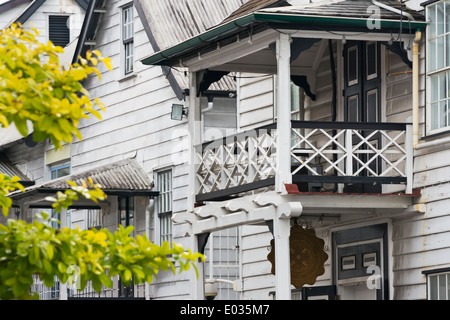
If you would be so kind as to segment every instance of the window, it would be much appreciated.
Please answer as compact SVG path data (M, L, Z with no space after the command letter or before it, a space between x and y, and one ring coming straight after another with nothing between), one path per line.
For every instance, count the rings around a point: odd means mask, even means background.
M122 34L124 65L124 73L129 74L133 72L134 68L134 6L128 6L123 9L122 14Z
M55 46L59 46L64 47L70 42L70 30L68 26L69 16L65 15L49 15L49 26L48 30L49 34L49 39Z
M98 209L89 209L87 212L87 225L88 229L97 228L97 229L101 229L102 225L102 211Z
M51 167L51 180L55 179L70 175L70 164L68 163L69 164L65 164L57 166ZM51 213L52 217L60 221L60 214L53 209L52 209ZM67 214L66 221L70 220L70 210L67 210ZM57 222L55 221L56 222L52 222L52 225L55 229L59 227Z
M129 226L133 226L134 224L134 197L130 197L124 196L125 197L120 197L118 198L119 206L119 223L125 228Z
M422 272L427 275L427 290L428 300L450 300L450 270L446 269L437 270L433 270Z
M70 174L70 164L65 164L63 165L51 167L51 180L66 176Z
M450 4L445 1L440 1L427 7L427 18L430 24L427 30L427 87L429 88L427 98L427 131L433 133L438 133L450 129L450 87L449 83L450 77Z
M157 202L158 216L160 224L160 239L161 243L167 241L172 244L172 185L172 170L167 170L165 171L159 172L157 177L158 189L160 193Z

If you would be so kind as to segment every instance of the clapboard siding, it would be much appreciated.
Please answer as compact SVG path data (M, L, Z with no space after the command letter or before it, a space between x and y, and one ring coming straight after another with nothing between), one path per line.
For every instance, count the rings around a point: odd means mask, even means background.
M186 163L187 156L180 157L180 150L186 156L189 150L188 141L187 122L170 120L171 105L179 102L167 79L163 74L161 67L145 66L138 60L154 52L135 10L135 67L133 75L129 77L121 77L121 43L119 38L120 30L120 6L124 1L109 1L107 5L107 11L102 21L96 47L102 54L112 59L113 71L108 71L101 67L102 77L101 82L93 76L84 83L92 97L99 98L105 105L106 112L102 113L102 121L94 118L84 120L79 126L83 139L72 144L72 164L75 171L82 171L128 157L135 157L153 181L159 170L171 168L173 183L173 213L186 211L187 205L187 197L191 191L189 184L189 167ZM190 286L192 274L188 272L181 275L173 275L169 272L159 275L151 286L151 297L157 299L179 299L188 298L191 290ZM145 209L141 204L136 220L136 232L140 234L145 231ZM190 240L183 237L175 225L174 230L174 241L190 248ZM153 212L151 219L151 238L158 244L160 239L155 239L155 217ZM111 221L110 229L117 225L117 221Z
M258 74L248 74L244 73L240 75L239 93L238 91L239 105L239 118L240 130L243 131L267 124L272 123L274 115L273 107L274 95L273 96L274 87L273 76L266 76Z

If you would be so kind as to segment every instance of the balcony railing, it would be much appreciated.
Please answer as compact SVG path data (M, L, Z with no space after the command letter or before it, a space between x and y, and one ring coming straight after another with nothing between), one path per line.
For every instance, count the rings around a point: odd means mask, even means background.
M411 191L412 173L412 149L410 125L394 123L358 123L336 122L291 121L291 170L293 184L309 184L310 188L301 191L321 190L320 186L325 183L340 184L368 184L372 185L405 184L407 191ZM197 180L197 202L222 199L244 192L274 186L277 169L277 136L276 123L202 144L196 147L196 153L199 161L196 172Z

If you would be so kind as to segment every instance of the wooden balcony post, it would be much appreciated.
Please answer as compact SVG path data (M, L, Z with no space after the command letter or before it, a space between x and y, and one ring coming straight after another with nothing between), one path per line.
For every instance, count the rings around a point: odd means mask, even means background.
M200 99L196 95L198 83L197 73L191 72L189 75L190 87L189 104L188 119L189 141L191 153L190 152L189 175L189 185L194 187L189 190L188 198L187 211L192 212L194 211L196 195L198 191L198 183L196 177L196 170L198 161L194 146L198 145L202 142L201 133L201 114ZM198 270L199 276L198 278L194 276L191 279L191 295L194 300L204 300L204 285L203 281L204 275L204 266L203 262L196 262L196 266ZM190 241L190 247L195 251L198 247L198 240L197 236L192 235Z
M290 36L280 33L277 43L277 88L278 92L277 99L277 129L278 133L277 154L277 169L275 181L276 192L283 192L285 184L292 184L291 165L291 154L290 150L291 146L291 117L290 68L290 58L291 54L290 49L291 46L290 41L291 40Z
M198 145L202 142L201 135L201 119L200 100L196 94L197 90L198 74L192 71L189 75L190 93L189 97L188 118L189 144L190 155L189 172L189 185L193 187L189 191L187 211L194 211L196 193L198 192L198 184L195 173L199 159L197 159L196 152L194 146Z

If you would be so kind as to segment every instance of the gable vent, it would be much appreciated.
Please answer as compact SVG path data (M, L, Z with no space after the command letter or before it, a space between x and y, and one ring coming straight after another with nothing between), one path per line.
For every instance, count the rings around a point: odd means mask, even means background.
M69 16L57 15L53 16L49 16L49 39L54 45L64 47L70 42L70 30L68 26L68 20Z

